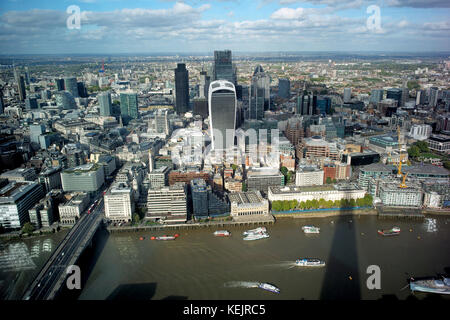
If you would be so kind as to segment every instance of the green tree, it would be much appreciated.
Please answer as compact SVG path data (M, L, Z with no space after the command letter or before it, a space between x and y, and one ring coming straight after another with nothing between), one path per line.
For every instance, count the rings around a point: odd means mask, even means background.
M327 177L326 179L326 183L329 184L333 183L332 182L332 181L331 177Z
M319 207L322 208L326 208L327 202L326 203L325 199L321 198L320 200L319 198Z
M242 184L242 190L243 192L247 192L248 188L247 189L247 185L244 181Z
M450 161L445 161L443 164L443 165L445 168L450 170Z
M299 208L302 210L304 210L306 207L306 203L303 201L302 200L299 204Z
M319 201L315 199L314 198L311 202L312 208L315 209L319 208Z
M231 166L234 172L236 171L237 167L237 165L233 164Z
M411 146L408 150L407 148L408 156L411 158L417 158L420 154L420 149L416 146L412 145L414 146Z
M290 210L290 206L289 201L285 200L284 202L283 200L282 207L283 211L288 211Z
M137 223L136 224L140 222L140 217L138 213L135 213L133 216L133 223Z
M26 234L30 234L34 231L34 227L30 222L26 222L23 227L22 229L22 233Z
M424 141L419 141L415 143L415 144L419 149L421 153L424 153L429 152L428 143Z
M297 200L291 200L290 203L290 210L294 209L296 208L298 204Z
M337 180L335 179L332 180L334 185L335 184L337 183Z

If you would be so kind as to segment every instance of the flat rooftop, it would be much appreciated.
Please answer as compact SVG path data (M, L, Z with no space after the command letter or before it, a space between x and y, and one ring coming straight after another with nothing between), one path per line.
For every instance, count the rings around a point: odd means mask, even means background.
M230 202L234 202L238 204L243 204L260 203L263 201L262 197L256 192L248 191L250 192L235 192L231 193L228 195Z

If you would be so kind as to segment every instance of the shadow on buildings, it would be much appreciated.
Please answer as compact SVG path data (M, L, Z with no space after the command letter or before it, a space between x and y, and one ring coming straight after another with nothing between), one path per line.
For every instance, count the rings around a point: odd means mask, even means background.
M109 233L104 227L99 227L93 237L91 246L86 248L78 260L76 264L80 267L81 273L81 288L84 288L85 285L102 252L106 244L109 237ZM56 298L58 300L76 300L80 295L82 290L75 290L77 289L70 290L64 285L60 292Z
M361 299L360 284L361 280L359 274L356 240L354 221L354 217L341 215L335 220L334 227L335 232L333 238L329 257L325 261L327 265L324 280L322 286L320 300L357 300Z

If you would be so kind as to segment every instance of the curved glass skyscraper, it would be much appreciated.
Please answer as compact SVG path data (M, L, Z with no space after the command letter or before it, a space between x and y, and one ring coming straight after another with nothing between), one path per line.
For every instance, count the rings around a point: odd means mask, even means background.
M65 90L71 93L74 98L77 97L79 97L78 88L77 79L73 77L69 77L71 78L64 78Z
M234 145L234 141L236 125L236 111L237 105L236 92L234 84L225 80L218 80L210 83L208 96L209 106L209 112L211 132L212 149L225 149Z

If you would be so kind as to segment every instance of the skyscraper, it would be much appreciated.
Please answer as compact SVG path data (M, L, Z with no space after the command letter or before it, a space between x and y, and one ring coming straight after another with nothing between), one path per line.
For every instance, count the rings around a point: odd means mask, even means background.
M170 131L168 117L168 111L166 110L157 110L157 111L155 115L155 132L159 133L163 133L167 135L169 135Z
M223 51L214 51L214 59L213 72L212 76L214 81L217 80L226 80L236 85L236 77L232 62L232 54L231 50L225 50Z
M69 77L71 78L64 78L64 80L65 90L72 94L73 97L79 97L78 88L77 79L73 77Z
M317 104L317 108L319 111L319 113L323 115L332 113L331 112L331 98L329 97L317 97L316 104ZM315 113L315 110L312 111Z
M23 76L19 76L18 87L19 97L20 101L24 101L26 98L26 93L24 77Z
M178 63L176 69L174 70L175 74L175 109L178 114L185 113L189 111L189 80L188 71L184 63Z
M101 116L111 116L112 112L112 110L111 95L109 91L107 92L105 92L98 94L98 98L100 113Z
M212 149L224 149L234 145L234 141L236 125L236 117L237 103L235 87L230 81L222 80L212 81L209 88L209 95L208 99L209 103L209 110L211 133Z
M303 95L298 97L297 104L296 114L305 115L311 115L316 114L317 101L317 97L312 95L313 94L307 94L305 91Z
M253 119L260 120L264 117L264 110L267 110L270 104L270 77L265 73L259 64L255 69L252 80L249 92L250 97L249 98L249 119Z
M64 81L64 79L55 79L55 80L57 91L61 91L65 90Z
M132 119L136 119L139 117L138 108L138 103L137 94L135 93L120 93L120 107L122 119L125 125L128 124L129 120Z
M437 105L439 89L438 87L432 87L430 88L429 101L429 105L432 107L436 107Z
M87 91L85 86L83 82L77 82L78 95L83 98L88 97Z
M290 95L290 83L289 79L285 79L281 78L280 80L279 78L278 92L278 96L282 98L289 99Z
M399 107L401 106L402 98L402 93L403 95L402 89L398 88L390 88L392 89L388 89L387 92L386 98L389 99L393 99L397 101L397 106Z
M344 88L343 98L343 102L346 103L351 101L351 88Z
M60 91L55 94L55 97L57 106L61 107L65 110L70 109L76 109L77 107L76 103L72 94L67 91Z
M0 113L1 115L4 111L5 105L4 106L3 93L3 88L4 87L0 86Z
M371 91L371 93L369 101L370 103L374 103L376 104L382 100L383 100L384 90L382 89L375 89Z
M208 93L210 81L210 77L208 76L207 75L206 71L201 71L200 74L199 96L199 98L206 98L208 97Z

